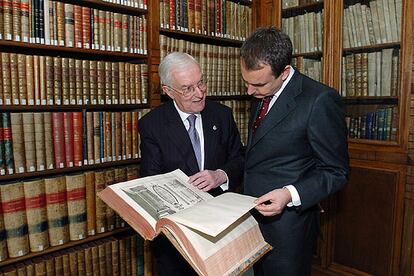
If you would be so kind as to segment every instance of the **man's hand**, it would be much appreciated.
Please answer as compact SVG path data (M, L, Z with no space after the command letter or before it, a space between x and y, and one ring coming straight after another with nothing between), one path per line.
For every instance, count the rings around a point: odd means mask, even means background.
M255 200L255 203L258 204L255 208L264 216L272 216L280 214L287 205L291 200L291 195L288 189L283 188L279 189L276 189L262 196Z
M188 183L206 192L221 185L222 184L227 180L225 173L221 170L214 170L216 171L208 170L204 170L202 171L197 173L191 176L190 177Z

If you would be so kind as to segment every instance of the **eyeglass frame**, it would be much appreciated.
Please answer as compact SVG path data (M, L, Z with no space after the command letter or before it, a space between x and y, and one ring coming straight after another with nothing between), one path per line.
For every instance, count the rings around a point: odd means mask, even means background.
M187 89L186 92L182 90L183 89L179 90L171 86L164 84L162 85L180 94L184 97L189 97L195 93L197 91L194 89L198 88L201 92L206 93L207 87L207 78L203 76L196 84L189 86L185 89ZM199 86L203 85L206 86L202 88ZM188 91L191 90L193 91Z

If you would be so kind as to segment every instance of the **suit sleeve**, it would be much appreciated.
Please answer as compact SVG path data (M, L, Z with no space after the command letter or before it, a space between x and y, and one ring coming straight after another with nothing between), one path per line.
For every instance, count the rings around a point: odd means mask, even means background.
M227 151L228 155L225 164L219 168L225 171L229 179L229 189L230 191L234 190L241 185L243 172L244 160L242 152L242 146L238 129L231 111L229 111L229 137L227 147Z
M140 176L144 177L147 176L154 175L162 173L162 167L161 152L155 137L150 126L151 124L146 120L139 120L140 144L141 157L140 168Z
M308 140L312 149L315 167L311 172L298 183L294 185L298 191L301 199L301 208L306 209L316 204L326 197L342 188L347 183L349 171L347 140L347 131L341 99L337 92L333 90L328 91L320 94L314 103L309 118L307 132Z

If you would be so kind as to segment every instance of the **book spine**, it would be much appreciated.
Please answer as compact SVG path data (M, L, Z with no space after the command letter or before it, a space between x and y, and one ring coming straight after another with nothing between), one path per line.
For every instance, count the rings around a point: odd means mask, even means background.
M76 89L75 88L76 94L76 104L81 105L83 104L83 73L84 73L82 69L82 60L76 59L75 62L75 79L76 79L75 83Z
M22 54L17 54L17 64L18 84L19 103L22 105L27 105L27 86L26 65L26 56Z
M82 166L83 162L83 116L82 112L73 112L73 158L74 166Z
M85 176L86 196L86 209L87 215L86 213L87 219L87 232L89 236L95 235L96 231L96 227L95 200L95 173L93 172L85 172Z
M104 244L105 250L105 269L107 274L110 275L115 275L113 274L112 263L112 251L111 242L110 240L106 240ZM135 275L133 274L132 274L130 275Z
M73 120L73 112L63 112L63 136L64 150L65 167L73 167L74 163L74 157L73 159L74 153L74 141Z
M55 105L61 105L62 103L62 59L59 57L54 57L53 60L53 81L54 79L53 100Z
M97 242L98 252L98 256L99 270L102 275L109 275L108 271L106 269L106 256L105 245L103 241L99 241Z
M75 47L80 48L84 47L83 46L82 41L83 35L83 31L82 12L82 7L77 5L74 5L73 12L74 10L74 43Z
M0 261L3 261L7 259L8 257L7 238L7 234L4 222L4 217L1 203L0 205L0 213L2 214L0 217ZM1 201L1 196L0 199Z
M12 103L11 79L10 60L10 53L3 53L5 52L1 53L1 62L2 76L3 90L4 104L7 105L11 105Z
M8 253L10 257L20 257L29 253L29 245L27 224L24 195L23 182L0 186L1 198L1 202L3 213L4 226L7 234L7 241Z
M12 139L14 166L16 170L16 173L21 173L25 172L26 163L25 160L25 152L24 139L23 124L22 113L10 113L11 123Z
M76 68L76 63L75 59L71 58L69 60L68 75L69 81L68 79L69 85L69 103L72 105L76 105L76 93L77 95L76 86L76 71L75 66Z
M72 175L66 176L66 192L68 215L70 240L80 240L86 238L86 195L85 178L83 174L78 174L76 175Z
M61 245L69 241L68 217L68 213L66 199L66 190L65 177L61 176L61 177L48 178L44 179L46 198L46 204L48 220L49 232L49 237L50 245L53 246Z
M33 181L24 182L24 193L25 199L26 213L28 225L29 238L30 244L30 250L33 252L37 252L42 251L49 247L48 230L48 226L46 206L46 201L44 184L44 180L35 180Z
M59 112L53 112L52 115L52 122L53 142L54 154L55 168L64 168L65 166L65 140L64 121L63 123L64 118L63 113Z
M61 73L62 71L62 103L65 105L69 105L70 103L70 85L69 66L69 59L71 58L63 57L62 56L61 64L62 68Z
M26 166L26 171L28 172L32 172L36 170L36 158L35 139L35 135L34 114L31 112L26 112L22 114L23 125L24 143L24 147Z
M111 240L112 256L112 269L113 275L120 275L120 271L119 254L119 245L118 240L113 240L112 242Z
M93 26L92 22L91 21L91 8L87 7L82 7L82 38L83 48L88 49L92 48L91 47L91 26Z
M98 197L98 193L102 191L105 187L105 171L95 171L95 200L96 208L95 206L96 213L95 218L96 216L96 229L97 233L102 233L106 231L106 208L107 208L104 202Z
M35 79L34 68L34 56L30 55L26 55L25 58L26 81L27 85L26 87L27 95L27 104L30 105L34 105L35 103L35 82L37 82L37 79ZM37 69L39 67L36 67L36 71Z
M17 54L13 53L10 53L10 68L11 74L10 72L11 80L11 94L12 104L14 105L18 105L20 104L19 97L19 88L18 69L18 63Z
M87 275L86 272L86 266L90 265L86 263L85 256L85 251L81 247L76 253L77 257L78 273L78 275Z
M107 206L106 209L106 218L108 232L114 230L115 226L115 213L113 209ZM107 169L109 170L105 170L105 186L107 187L115 183L115 174L114 169Z
M91 93L90 88L90 73L91 75L90 68L90 61L86 60L82 60L82 78L83 76L82 83L82 94L83 104L87 105L91 103L90 98L91 97L90 94Z
M45 160L45 165L46 169L53 169L54 167L54 160L55 152L54 148L53 129L53 124L52 113L48 112L44 112L46 113L43 113L44 125L44 132Z

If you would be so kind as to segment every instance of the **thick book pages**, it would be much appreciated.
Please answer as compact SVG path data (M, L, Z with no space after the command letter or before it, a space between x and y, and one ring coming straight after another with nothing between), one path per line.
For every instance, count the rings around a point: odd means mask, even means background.
M241 273L272 248L264 240L257 223L248 211L255 206L253 197L232 193L226 193L214 198L209 194L187 184L188 177L178 169L170 173L137 179L116 184L107 187L97 195L112 208L132 227L145 239L152 240L162 231L184 257L200 275L231 275Z

